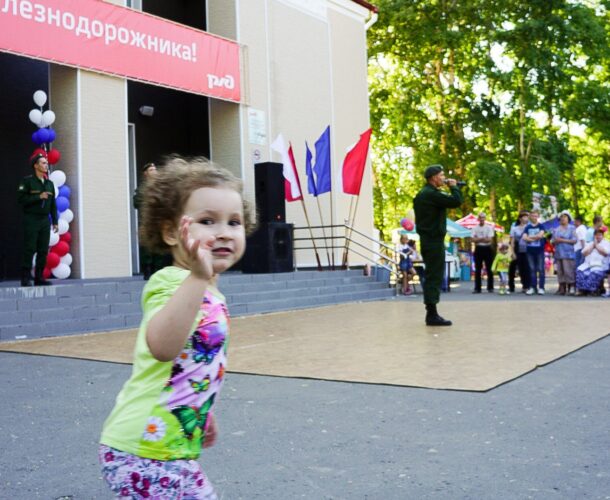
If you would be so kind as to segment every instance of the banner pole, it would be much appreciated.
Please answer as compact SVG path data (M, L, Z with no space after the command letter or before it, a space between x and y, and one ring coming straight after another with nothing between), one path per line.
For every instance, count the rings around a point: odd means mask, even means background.
M327 237L325 231L323 219L320 202L319 203L319 198L317 195L316 199L320 218L325 246L327 257L329 268L331 267L331 262L329 253L328 248L328 244Z
M352 225L350 224L353 206L354 199L352 196L350 203L348 214L347 223L345 229L345 239L344 250L342 258L342 269L347 268L347 264L349 247L349 240L351 237L350 231L347 226Z
M313 233L310 222L304 201L302 195L300 200L302 205L310 235L313 245L315 253L318 269L320 271L322 271L322 268L320 259L315 241Z

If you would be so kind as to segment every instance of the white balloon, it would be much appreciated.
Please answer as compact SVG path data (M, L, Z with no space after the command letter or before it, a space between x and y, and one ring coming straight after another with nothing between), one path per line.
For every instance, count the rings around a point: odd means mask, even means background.
M51 270L51 271L54 276L59 279L65 279L69 277L71 272L71 270L69 266L65 264L61 263L56 267Z
M58 243L60 238L58 233L51 230L49 243L49 247L52 247Z
M30 121L39 127L42 127L42 124L43 116L40 110L36 109L32 109L29 113L29 117Z
M57 188L61 187L66 181L66 176L64 172L60 170L55 170L50 174L49 178L54 184Z
M50 110L48 110L43 113L42 114L42 119L43 125L41 126L46 127L52 125L55 121L56 117L54 112Z
M72 264L73 260L72 256L69 252L62 257L60 259L60 263L69 266Z
M66 209L65 211L60 214L59 218L64 220L68 223L72 222L73 218L74 218L74 214L70 209Z
M68 222L64 219L59 218L58 223L58 234L60 235L64 234L69 231L69 226Z
M55 198L56 200L59 195L59 192L58 187L54 185Z
M33 99L36 105L40 106L40 107L44 106L47 100L47 95L44 91L40 90L37 90L33 95Z

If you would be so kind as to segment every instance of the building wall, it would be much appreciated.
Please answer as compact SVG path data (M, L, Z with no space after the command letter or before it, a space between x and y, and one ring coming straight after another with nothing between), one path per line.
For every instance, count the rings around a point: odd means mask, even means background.
M370 127L369 100L367 77L367 65L366 34L359 7L352 2L329 2L329 23L331 54L333 104L335 120L334 142L338 147L334 148L333 164L340 168L347 148L358 140L360 134ZM354 227L361 232L373 236L374 223L373 212L371 162L369 158L365 169L355 218ZM337 198L336 219L341 224L348 215L353 196L342 195ZM360 256L350 254L350 263L357 263L361 261Z
M127 114L127 85L124 79L107 76L79 70L80 117L79 122L81 191L80 218L81 216L82 260L81 277L88 278L123 276L131 276L130 201L128 174Z
M71 267L71 277L81 277L82 273L80 245L83 241L80 227L83 221L79 208L82 196L79 186L81 175L79 167L79 130L78 73L77 69L56 65L50 65L49 94L51 108L56 113L56 121L53 126L57 135L57 139L53 146L61 153L61 161L55 166L66 174L66 184L71 188L70 207L75 217L70 224L69 231L71 235L70 252L74 258Z
M316 199L305 193L305 205L311 225L342 224L348 213L352 197L342 194L339 182L342 163L347 148L355 143L369 125L366 39L365 24L369 11L349 0L311 0L307 2L292 0L267 0L252 2L226 0L223 4L227 9L237 6L238 41L242 44L244 101L241 106L242 150L243 176L246 186L253 191L254 164L260 161L280 161L279 155L271 150L270 145L280 132L292 144L303 191L307 192L307 179L305 175L305 140L314 153L314 143L327 126L331 125L332 171L333 191ZM355 226L367 234L372 234L373 223L370 169L368 164L363 182ZM307 221L301 202L287 203L287 221L298 227L306 227ZM297 266L311 266L317 263L313 251L299 251L296 256ZM256 127L264 127L266 137L258 143L252 141L253 122L250 118L250 112L257 112ZM209 31L223 35L229 31L217 32L214 17L221 12L213 9L208 11ZM353 254L350 263L361 263L363 259ZM334 260L340 262L342 251L336 249ZM326 264L326 254L320 250L321 261ZM297 236L304 237L307 233L302 232Z
M280 132L292 143L303 190L307 190L305 171L305 140L313 151L315 142L329 123L332 131L333 191L316 199L305 193L305 203L311 224L320 225L319 202L324 224L340 224L347 216L351 198L341 192L338 181L345 152L369 125L366 74L366 40L364 24L369 11L348 0L258 0L208 0L207 22L209 31L238 41L242 46L242 104L236 104L209 99L211 157L243 178L248 196L254 198L254 163L280 160L279 155L271 151L271 143ZM127 127L127 82L123 79L75 69L54 66L51 72L51 94L57 118L58 146L63 156L61 168L65 170L73 193L71 200L75 218L71 226L73 255L72 276L79 278L131 276L130 202ZM355 226L368 234L373 234L370 171L367 167ZM300 202L287 204L287 221L303 228L307 222ZM316 264L312 251L297 254L297 266L308 266ZM339 263L342 252L338 249L335 260ZM121 6L124 0L112 0Z

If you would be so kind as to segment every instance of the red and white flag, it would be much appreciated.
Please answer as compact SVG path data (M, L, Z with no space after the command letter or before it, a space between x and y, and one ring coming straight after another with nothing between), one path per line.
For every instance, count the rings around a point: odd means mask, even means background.
M372 132L372 128L370 128L363 133L358 141L347 153L343 163L342 176L343 192L347 194L359 195L368 153L370 138Z
M285 179L285 200L290 202L304 199L303 198L298 174L291 143L288 148L282 134L280 133L270 147L275 151L280 154L283 167L283 175Z

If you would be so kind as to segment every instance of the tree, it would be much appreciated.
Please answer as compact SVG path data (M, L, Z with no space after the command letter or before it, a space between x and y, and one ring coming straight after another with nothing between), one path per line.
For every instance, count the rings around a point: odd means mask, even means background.
M369 32L371 108L374 186L375 221L382 234L387 234L409 210L412 198L422 184L421 172L429 163L442 163L451 175L469 180L464 209L482 208L489 211L496 220L508 226L518 210L530 206L533 191L557 195L563 208L592 210L592 204L582 202L583 165L591 163L583 155L599 154L608 142L610 112L608 70L609 55L607 2L557 0L452 1L379 0L379 20ZM574 141L574 134L584 131L600 138L592 142ZM608 170L595 168L595 183L608 177Z

